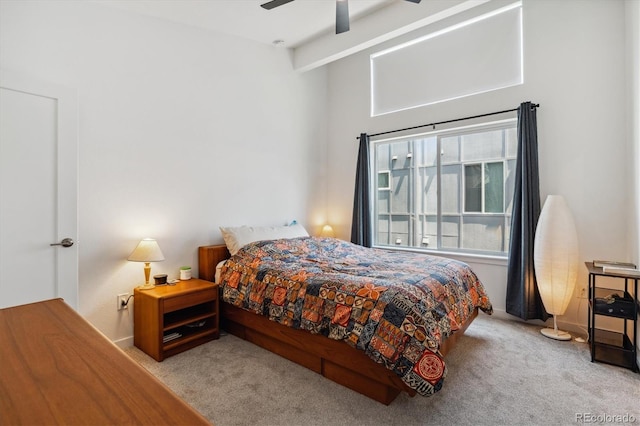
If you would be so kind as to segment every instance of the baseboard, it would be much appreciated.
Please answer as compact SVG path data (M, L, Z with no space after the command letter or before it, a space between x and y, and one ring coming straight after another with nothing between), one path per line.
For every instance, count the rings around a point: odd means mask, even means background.
M540 320L523 320L518 317L508 313L504 310L496 309L494 308L493 314L491 316L496 318L508 320L530 324L544 326L546 323Z
M509 314L504 310L496 309L494 308L493 312L491 316L496 318L503 319L508 319L512 320L517 318Z
M132 336L121 339L115 340L112 342L122 349L124 349L133 346L133 336Z
M492 316L501 319L515 321L538 326L542 328L547 327L553 327L553 317L549 318L546 322L541 320L524 320L508 313L504 310L495 309ZM582 324L566 320L562 317L558 317L558 328L564 331L570 332L575 337L580 337L587 338L588 334L586 323Z
M588 336L588 332L587 325L563 320L558 317L558 328L565 331L569 332L575 336L573 337L581 337L586 339ZM545 324L549 327L553 327L553 319L549 319Z

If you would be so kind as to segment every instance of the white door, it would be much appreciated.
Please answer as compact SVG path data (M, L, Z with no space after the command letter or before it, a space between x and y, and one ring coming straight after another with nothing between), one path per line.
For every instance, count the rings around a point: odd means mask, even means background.
M14 72L0 69L0 308L60 297L76 310L78 301L77 199L77 93L73 90L37 80ZM50 244L60 243L65 238L73 239L74 244L68 247Z

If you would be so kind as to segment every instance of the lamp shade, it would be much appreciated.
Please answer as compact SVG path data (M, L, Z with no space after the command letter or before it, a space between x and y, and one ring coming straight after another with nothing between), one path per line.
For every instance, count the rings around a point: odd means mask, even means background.
M328 225L324 225L321 231L321 236L324 237L331 237L331 238L335 237L335 233L332 227L333 226L326 224Z
M156 240L149 238L143 238L137 246L129 256L128 261L143 262L156 262L165 260L164 256Z
M554 316L564 314L574 291L578 268L578 239L573 217L563 197L558 195L549 195L546 200L537 224L534 243L534 266L539 292L546 311Z

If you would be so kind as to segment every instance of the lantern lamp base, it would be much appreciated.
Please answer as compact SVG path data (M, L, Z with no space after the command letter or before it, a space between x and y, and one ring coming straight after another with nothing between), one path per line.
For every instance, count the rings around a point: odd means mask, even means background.
M552 328L544 328L540 330L543 335L549 338L555 339L557 340L568 341L572 339L572 336L567 332L559 330Z

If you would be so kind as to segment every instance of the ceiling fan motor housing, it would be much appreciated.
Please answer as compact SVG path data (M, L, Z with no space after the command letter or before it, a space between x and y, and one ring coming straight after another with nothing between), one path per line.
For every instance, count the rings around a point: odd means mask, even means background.
M336 34L338 34L349 31L350 27L348 7L348 0L336 0ZM268 10L278 7L291 2L295 0L273 0L262 4L261 3L261 7ZM405 0L417 4L422 0Z

